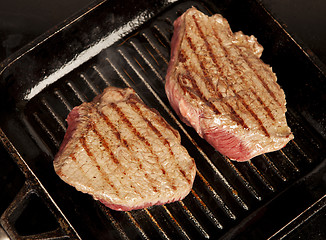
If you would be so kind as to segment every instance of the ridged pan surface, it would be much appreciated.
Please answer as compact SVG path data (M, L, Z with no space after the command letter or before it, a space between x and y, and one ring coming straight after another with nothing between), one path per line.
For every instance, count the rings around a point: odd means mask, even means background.
M325 137L322 130L325 126L319 110L324 108L318 99L323 89L316 87L325 82L325 77L301 49L257 2L240 3L244 1L208 2L186 1L158 5L158 13L142 11L137 21L130 21L101 40L91 44L84 40L91 33L96 34L103 29L86 23L97 17L113 23L120 20L118 16L110 11L110 3L106 2L97 6L82 17L41 43L29 52L25 53L1 73L2 92L1 128L32 170L43 184L54 201L82 239L191 239L247 237L267 238L291 219L291 216L284 217L282 212L286 206L276 206L272 204L290 186L323 161L325 154ZM220 13L229 20L232 30L236 31L240 30L249 35L253 34L264 47L263 60L272 66L287 97L288 104L287 121L295 137L286 147L279 151L262 155L244 163L233 162L216 151L190 128L181 122L170 106L164 91L165 76L170 54L170 42L173 31L173 21L192 5L207 14ZM196 162L198 168L193 189L184 200L170 204L127 212L113 211L96 201L90 196L79 192L65 183L54 173L52 162L67 129L66 118L72 108L86 101L90 101L107 86L126 87L133 87L147 105L158 110L161 114L181 135L182 143ZM62 52L61 45L69 44L76 49L61 55L56 60L46 54L56 51ZM58 36L74 36L76 42L63 42ZM89 46L89 50L78 52L78 42L82 46ZM125 36L121 37L122 29L132 30ZM41 49L54 48L46 53ZM148 20L141 24L141 17ZM22 70L24 66L26 70L26 76Z

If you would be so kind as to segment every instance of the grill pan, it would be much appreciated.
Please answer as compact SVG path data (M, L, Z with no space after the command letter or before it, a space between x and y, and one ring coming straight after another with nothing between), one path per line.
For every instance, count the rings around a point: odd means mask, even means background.
M5 150L1 149L1 159L5 159L4 168L13 177L7 179L11 184L0 189L13 190L2 202L6 205L0 209L2 227L11 239L206 239L241 239L290 237L300 230L299 226L316 214L325 212L325 187L315 188L312 194L306 192L308 182L321 176L325 169L326 107L325 100L325 81L324 66L315 63L306 52L263 7L259 2L234 0L215 1L118 1L98 1L85 10L43 35L13 55L1 64L0 77L0 138ZM241 30L248 35L254 34L264 47L263 60L272 66L287 97L287 120L296 138L280 151L262 155L244 163L233 162L216 151L192 130L181 122L170 106L164 92L164 82L170 50L170 41L173 31L173 21L192 5L207 14L220 13L227 18L233 31ZM59 179L53 169L52 162L67 128L65 118L73 107L92 99L108 85L119 87L129 86L135 89L146 104L157 109L166 120L180 132L183 144L195 160L198 169L193 189L185 199L175 203L127 212L119 212L108 209L88 195L79 192Z

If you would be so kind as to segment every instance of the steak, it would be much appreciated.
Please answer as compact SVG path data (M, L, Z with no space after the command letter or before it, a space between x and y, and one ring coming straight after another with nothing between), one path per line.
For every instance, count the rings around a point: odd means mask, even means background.
M218 14L209 17L196 9L190 8L174 22L174 31L171 43L171 56L166 77L165 91L172 107L183 121L188 125L193 127L201 137L205 139L218 151L233 160L240 161L245 161L261 154L282 149L293 137L291 131L287 124L285 115L286 111L286 105L285 94L278 84L277 79L271 68L260 59L263 49L254 36L248 36L240 32L233 33L226 19Z
M58 176L67 183L73 186L78 190L91 195L111 209L126 211L167 203L183 199L191 190L195 176L196 168L194 161L182 145L179 133L169 125L159 113L145 105L132 88L123 89L110 87L89 103L84 103L74 108L67 117L68 127L64 139L54 160L54 168Z

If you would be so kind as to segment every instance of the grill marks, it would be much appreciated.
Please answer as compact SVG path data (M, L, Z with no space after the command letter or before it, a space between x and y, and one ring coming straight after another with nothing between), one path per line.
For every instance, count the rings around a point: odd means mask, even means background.
M198 97L207 105L211 108L213 109L213 110L216 114L220 114L221 113L214 104L211 103L204 95L199 88L189 69L187 65L182 66L184 67L187 73L187 74L182 75L183 80L184 79L188 79L192 86L196 94L192 93L192 91L191 90L186 88L182 82L182 80L180 74L177 78L177 80L183 91L186 92L186 91L190 94L192 98L196 98ZM185 55L182 50L181 50L180 54Z
M130 103L132 107L142 118L147 124L149 128L153 131L166 147L171 157L171 158L175 158L174 154L171 148L170 144L167 140L162 134L151 122L151 121L144 116L140 109L135 102L130 102ZM179 173L185 178L189 185L192 181L188 178L185 172L179 165L176 161L175 163L176 165Z
M270 135L267 130L263 124L261 120L258 116L250 107L244 100L245 99L241 98L237 93L236 95L237 97L241 99L242 104L244 105L247 110L253 117L258 123L260 127L264 133L267 137L270 137Z
M115 186L107 176L104 171L100 168L100 164L98 162L96 158L88 146L85 136L83 136L79 139L80 143L85 150L88 156L92 161L98 169L102 177L105 181L116 193L119 197L119 193ZM74 155L72 159L76 162L77 161Z
M96 128L95 124L93 122L91 123L92 127L92 131L97 135L105 149L109 154L114 163L119 166L119 167L123 169L123 175L127 176L126 169L119 161L115 156L112 151L111 151L109 146L105 139ZM133 184L131 184L130 187L132 187L137 194L142 198L142 196L141 192L139 192ZM101 166L97 165L99 171L101 171L100 167ZM132 182L132 180L129 176L129 178L131 181Z
M235 90L232 91L236 94L236 95L241 101L241 102L258 123L260 127L266 136L269 137L270 135L260 119L257 115L252 109L241 96L237 94ZM240 79L246 84L251 91L252 94L254 94L256 99L260 99L257 101L262 105L264 109L272 120L275 120L274 116L272 115L271 111L257 95L256 91L248 86L248 83L243 75L239 75ZM223 45L222 42L214 28L213 29L215 37L218 41L221 48L224 51L225 55L231 55ZM233 66L236 72L239 72L240 70L231 58L227 58L228 60ZM213 60L216 65L217 63L215 56L213 56ZM195 18L194 19L198 29L200 29L197 22ZM249 62L248 58L247 60L246 58L246 62Z
M223 75L225 76L224 71L223 73L223 68L220 67L217 61L216 57L210 44L207 40L200 26L199 25L195 15L192 15L193 19L198 31L201 38L203 40L212 60L217 67L219 72ZM270 136L266 129L263 125L262 122L254 112L251 108L239 94L238 95L234 89L233 89L232 85L229 85L233 92L240 100L243 105L247 110L255 119L259 124L262 130L265 134L266 136ZM220 47L224 52L225 56L229 55L229 54L226 48L224 48L223 44L222 46L221 39L217 37L218 41L219 41ZM239 116L235 116L238 118L242 121L244 120L237 114ZM236 68L236 65L232 62L231 62L234 68L235 67ZM231 112L235 112L235 110L231 108ZM240 76L241 79L244 80L243 76ZM221 93L217 94L220 98ZM245 81L246 85L248 85L247 81L246 83ZM237 72L240 70L236 69ZM216 33L214 34L217 36Z
M82 166L76 158L75 154L71 153L73 154L70 154L70 157L75 163L78 167L81 172L83 177L87 176L87 175L83 168L82 167ZM118 197L120 194L118 190L116 188L112 183L113 182L107 182L108 184L113 190ZM89 184L93 186L95 188L90 178L88 178L88 180ZM64 175L60 170L60 174L65 176L66 177L68 176Z
M204 77L203 79L207 88L210 92L215 92L220 99L224 98L223 97L222 94L219 90L219 89L214 87L213 82L211 78L207 73L206 68L203 63L203 62L200 58L200 57L197 53L196 47L192 40L189 36L186 36L186 39L190 47L198 60L199 61L201 70ZM247 125L241 117L235 110L228 102L224 101L224 103L230 110L234 118L233 120L239 124L244 128L248 129ZM209 102L202 92L197 88L198 94L202 99L205 103ZM218 113L216 111L216 106L214 106L213 111L218 114L221 113L218 110ZM194 78L191 78L193 85L197 83ZM222 74L222 70L220 67L219 70ZM182 65L186 68L186 64ZM206 42L205 37L203 40ZM218 65L215 66L219 67Z
M281 106L283 105L279 102L279 100L271 89L267 84L262 76L258 73L256 69L248 57L247 57L243 54L241 49L235 43L233 46L237 51L237 53L244 61L252 72L257 78L268 93L280 107ZM263 64L263 68L265 72L273 78L275 76L271 76L274 74L270 71L266 70L267 66ZM214 35L219 41L221 44L221 39L219 38L215 28L213 28L214 34ZM274 83L275 87L279 89L279 87L278 85ZM232 33L230 29L227 30L229 30L228 33L229 34L231 35ZM234 65L234 67L237 67L237 65Z
M121 139L121 136L119 132L114 125L106 115L102 112L97 109L97 113L105 122L107 126L111 129L117 140L121 142L126 149L130 150L128 146L129 144L125 139ZM110 150L109 144L108 144L103 136L98 136L101 138L101 142L102 142L104 146L107 151L111 151ZM134 158L138 163L138 165L139 169L143 170L144 168L142 164L138 158ZM153 183L153 178L152 178L146 173L144 174L147 179L149 179L149 182ZM151 187L153 188L154 192L158 192L158 188L152 185ZM124 175L126 175L125 172L124 170ZM119 164L119 165L123 166L120 164ZM125 170L125 167L124 168Z
M259 103L261 104L268 115L272 120L275 120L274 116L269 108L257 94L257 92L253 89L249 87L249 83L243 75L239 75L239 77L248 87ZM214 36L218 41L221 48L226 56L228 55L230 56L231 55L224 46L223 47L222 41L215 29L216 28L213 28ZM240 70L235 62L230 58L226 58L227 61L232 65L236 72L240 72ZM253 117L258 121L264 132L268 132L267 131L263 126L260 119L252 114ZM247 105L242 97L239 96L242 102L245 106ZM241 55L244 60L248 63L249 61L245 56ZM215 64L217 64L217 61L215 57L212 58ZM250 108L246 107L251 114L252 110ZM266 84L262 78L259 79ZM238 47L236 45L235 47L240 51ZM255 72L255 70L251 68L250 69ZM199 28L197 21L196 23ZM268 87L267 84L266 87ZM257 73L256 74L258 77ZM273 94L275 97L274 93Z
M222 79L227 79L226 75L223 71L223 69L218 63L217 57L214 53L212 47L206 38L200 25L199 24L195 15L191 15L198 31L200 37L203 41L205 46L208 51L210 58L217 68L221 78L218 80L222 81ZM204 81L207 88L210 92L214 89L213 83L211 77L207 75L207 67L205 67L204 62L200 55L196 52L196 47L192 40L189 36L185 36L187 42L194 53L199 62ZM252 109L242 96L240 96L232 86L226 83L232 91L234 95L238 98L247 111L255 120L259 124L260 128L267 137L270 136L266 128L263 124L261 120L258 116ZM248 84L244 76L239 73L238 76L248 88L255 97L257 101L263 108L266 112L269 118L276 120L269 108L257 94ZM228 102L224 101L224 104L230 109L231 113L235 116L234 120L245 128L249 128L244 121L232 106ZM250 67L250 61L246 57L242 55L243 59L247 62L247 64L251 69L257 76L260 80L268 92L274 95L270 95L275 99L275 94L271 92L271 91L267 85L264 81L258 74L252 66ZM208 102L206 97L204 95L199 89L194 79L191 80L194 89L197 93L200 98L206 103ZM218 40L220 47L226 57L231 55L225 47L223 46L222 41L218 36L214 28L213 29L214 33L214 37ZM240 72L240 70L232 59L225 57L225 58L233 68L236 73ZM223 96L217 87L215 91L218 97L222 100ZM212 105L206 104L216 112L216 106L212 107ZM181 53L182 55L181 59L185 58L185 54L183 50ZM187 66L183 63L184 68L188 72ZM182 81L178 80L180 85ZM185 91L184 86L183 87L183 91Z
M237 45L233 45L238 51L238 53L241 57L247 64L249 68L256 76L260 81L263 86L267 91L273 98L277 104L281 106L281 105L275 95L270 89L264 80L257 72L253 67L248 58L244 56L241 52L241 51ZM262 106L272 120L276 120L269 108L257 94L257 93L254 89L250 88L251 92ZM222 42L221 38L219 37L217 32L215 28L213 28L214 36L218 41L221 48L224 51L225 55L231 55L223 45ZM234 68L236 72L240 72L240 70L237 65L231 58L227 58L227 59ZM248 82L243 75L239 75L240 79L248 85Z
M100 142L105 149L105 150L109 155L113 162L122 169L123 169L122 174L130 179L130 187L134 189L134 192L142 198L144 197L141 192L137 190L137 189L132 183L133 181L130 176L128 176L126 172L126 168L123 166L110 149L110 147L105 138L98 130L94 122L90 122L89 127L88 125L88 130L90 130L98 137ZM86 136L82 136L80 139L81 146L85 149L86 153L91 160L94 164L94 165L100 173L105 182L112 188L119 198L120 193L116 187L109 178L105 172L89 147L86 138ZM120 134L114 126L109 120L103 113L98 111L97 113L105 120L106 124L113 129L114 134L119 141L120 138ZM153 179L145 172L145 177L147 177L152 184ZM73 153L71 157L74 162L77 162L76 158ZM153 192L159 192L157 188L152 185ZM128 150L128 145L124 139L122 142ZM144 169L138 158L139 168ZM79 168L83 171L81 167ZM86 172L84 175L86 176Z
M254 73L260 81L261 82L263 86L274 100L279 106L283 106L282 105L278 100L274 93L267 84L262 77L258 74L256 69L254 67L252 63L244 56L239 48L237 49L239 49L239 53L240 55L246 62L249 67Z
M180 136L178 131L171 127L163 118L158 115L155 118L154 115L152 117L159 121L162 125L164 128L169 129L176 138L179 138ZM129 101L129 102L134 109L134 111L138 113L138 114L142 116L143 120L145 120L147 122L151 123L151 121L147 118L146 118L141 110L138 105L138 104L136 103L140 101L137 99L134 100L136 101ZM152 109L151 109L146 105L142 105L142 107L148 109L150 111L154 110Z
M275 121L275 118L268 106L266 106L266 105L263 101L256 93L257 92L253 92L255 96L255 97L259 103L263 106L264 109L267 113L270 118L274 121Z
M161 164L158 156L153 149L153 148L150 142L135 128L129 120L116 103L112 103L111 102L110 107L116 111L122 121L127 125L129 130L133 133L136 138L137 138L147 146L147 148L155 159L156 159L156 162L160 169L162 173L170 184L172 189L175 190L177 189L174 182L174 179L171 179L169 175L162 165ZM172 152L171 148L169 151Z

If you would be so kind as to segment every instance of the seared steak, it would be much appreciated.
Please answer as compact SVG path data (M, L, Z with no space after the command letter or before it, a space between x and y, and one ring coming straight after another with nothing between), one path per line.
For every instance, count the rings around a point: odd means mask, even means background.
M174 22L174 32L171 43L171 57L166 78L165 90L172 107L186 124L194 127L200 136L205 139L216 149L231 159L239 161L246 161L260 154L281 149L293 138L291 131L287 124L285 116L286 104L284 92L277 83L276 77L271 68L260 59L261 54L263 49L254 36L246 36L241 32L233 33L226 19L217 14L210 17L191 7Z
M148 207L154 205L167 203L183 199L191 190L195 175L196 169L195 163L186 150L180 143L180 134L168 124L158 112L146 106L131 88L122 89L110 87L89 103L84 103L74 108L68 116L68 128L61 146L54 160L54 169L61 179L73 186L78 190L89 194L109 207L116 210L130 210Z

